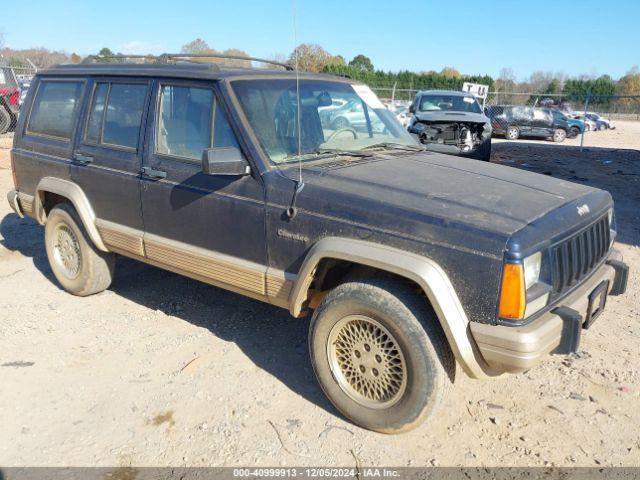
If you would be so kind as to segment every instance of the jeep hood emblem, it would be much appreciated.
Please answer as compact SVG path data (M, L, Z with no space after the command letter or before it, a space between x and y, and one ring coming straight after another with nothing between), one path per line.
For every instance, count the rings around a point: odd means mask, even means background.
M582 205L577 207L577 213L581 216L582 216L591 212L590 211L588 204L584 204Z

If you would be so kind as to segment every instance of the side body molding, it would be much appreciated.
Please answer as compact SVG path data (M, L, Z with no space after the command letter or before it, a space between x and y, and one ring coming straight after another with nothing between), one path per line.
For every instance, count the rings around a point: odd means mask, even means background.
M445 333L447 339L457 360L471 378L483 378L497 375L484 361L471 334L468 319L456 293L446 273L437 263L425 257L387 246L359 240L328 237L321 240L311 248L301 268L290 298L290 313L294 316L299 316L317 266L322 259L329 258L348 261L384 270L406 278L415 282L421 287L432 305Z
M43 177L38 184L36 191L34 211L34 215L38 222L42 224L46 221L46 216L43 203L45 192L55 193L66 198L73 204L81 219L88 234L96 247L105 252L109 251L104 244L95 223L96 217L89 201L80 187L76 184L67 180L51 177Z

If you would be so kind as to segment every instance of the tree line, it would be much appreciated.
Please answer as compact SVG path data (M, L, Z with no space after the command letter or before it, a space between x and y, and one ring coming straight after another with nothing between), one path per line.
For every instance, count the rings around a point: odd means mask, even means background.
M519 103L525 103L515 94L530 94L528 102L553 94L560 95L570 101L582 101L589 95L594 103L606 103L611 96L640 96L640 71L636 65L617 81L608 75L596 77L586 76L571 78L560 72L535 72L523 81L517 81L512 70L504 68L496 78L488 75L473 75L463 74L453 67L446 67L439 71L407 71L393 72L376 69L371 59L362 53L347 61L342 55L333 55L319 45L304 43L297 46L288 56L275 54L271 59L297 67L300 71L320 72L350 77L379 89L395 89L399 92L406 90L443 89L459 90L464 82L482 83L489 86L490 91L499 92L500 98ZM18 50L4 47L0 37L0 63L18 67L30 67L32 63L39 68L47 68L58 63L79 63L83 58L80 54L37 48ZM220 54L241 57L250 57L245 51L234 48L219 51L211 47L202 39L198 38L182 46L181 53L190 54ZM223 64L235 67L252 67L252 60L209 58L203 58L198 61ZM112 50L106 47L96 53L106 56L115 54ZM404 98L401 93L396 98Z

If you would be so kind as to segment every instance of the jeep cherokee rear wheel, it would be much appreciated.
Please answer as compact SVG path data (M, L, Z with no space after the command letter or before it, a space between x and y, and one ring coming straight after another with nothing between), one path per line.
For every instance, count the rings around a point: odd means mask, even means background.
M455 374L455 360L438 322L424 299L402 284L388 278L374 278L342 284L326 295L315 311L310 326L309 341L312 364L319 382L328 398L344 416L362 427L384 433L397 433L414 428L430 416L441 402Z
M56 278L63 288L74 295L85 296L103 291L110 285L113 277L116 255L99 251L89 239L84 227L75 210L71 205L63 203L55 206L49 213L45 227L45 247L50 266Z

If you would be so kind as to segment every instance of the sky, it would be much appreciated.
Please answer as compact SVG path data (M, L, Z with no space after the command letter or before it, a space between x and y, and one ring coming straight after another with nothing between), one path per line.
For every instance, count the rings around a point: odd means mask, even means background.
M445 66L452 66L464 73L498 75L502 68L511 68L518 79L524 79L535 70L560 71L572 76L608 74L617 79L640 62L640 0L582 0L575 2L564 0L489 0L479 1L409 0L405 2L373 0L226 0L182 1L156 0L149 2L130 0L31 0L13 14L0 16L0 29L6 46L14 48L44 47L87 55L106 47L122 53L146 53L179 52L182 45L201 37L214 49L239 48L256 57L271 57L276 54L288 55L294 47L293 9L297 12L297 43L317 43L334 55L340 54L348 60L360 53L369 56L376 68L386 70L438 71Z

